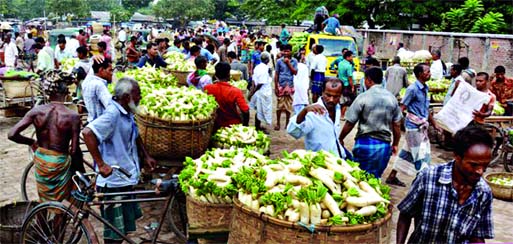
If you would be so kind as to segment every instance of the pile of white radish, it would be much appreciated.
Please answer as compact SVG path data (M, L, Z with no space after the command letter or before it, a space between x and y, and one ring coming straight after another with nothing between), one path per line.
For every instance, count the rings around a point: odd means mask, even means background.
M297 150L289 154L285 152L281 159L269 161L267 165L258 164L241 168L233 177L239 192L237 197L240 202L256 212L263 213L284 220L295 222L301 222L307 225L349 225L369 223L384 217L388 211L390 187L382 185L379 180L359 168L357 163L343 160L325 151L313 152L302 150Z
M208 151L199 158L194 160L188 157L184 164L185 168L181 172L179 176L179 182L182 189L187 195L202 202L215 204L232 203L232 197L236 195L238 190L234 185L232 179L232 175L238 172L244 166L254 166L266 163L269 159L255 151L248 149L238 149L215 149Z
M255 148L259 150L263 153L269 150L270 142L270 138L262 132L255 129L255 127L249 126L244 126L240 124L236 124L229 127L225 127L218 130L214 136L212 137L215 147L222 148L229 148L233 147L242 148L251 147Z

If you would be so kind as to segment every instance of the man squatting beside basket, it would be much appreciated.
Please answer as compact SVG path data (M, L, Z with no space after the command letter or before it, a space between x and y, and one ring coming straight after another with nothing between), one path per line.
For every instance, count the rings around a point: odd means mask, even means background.
M85 172L83 165L81 152L79 146L80 120L78 113L66 107L64 104L65 99L68 94L68 90L67 86L71 84L74 78L70 77L66 74L52 71L43 76L42 80L44 92L49 95L50 103L34 107L9 131L8 138L14 142L31 146L34 151L34 164L36 171L36 177L38 193L40 202L49 201L60 201L69 199L73 184L71 178L75 171ZM26 137L20 134L31 125L34 125L36 131L37 141L31 138Z
M117 83L115 89L115 95L111 103L108 105L103 114L89 124L83 131L84 140L90 152L93 159L97 163L100 175L98 176L96 184L98 192L105 193L121 192L132 191L134 186L138 183L139 176L141 171L139 164L138 149L141 151L145 161L152 171L156 165L156 160L149 155L143 144L138 132L137 126L134 119L134 114L141 99L140 89L138 83L134 80L130 78L122 78ZM123 203L108 207L101 207L101 215L124 234L136 230L135 220L142 216L142 212L137 203ZM117 235L112 229L105 227L104 232L105 243L114 243L122 241L120 236ZM132 175L129 179L119 174L112 174L112 170L111 165L117 165L125 169ZM134 198L136 196L124 196L124 199ZM113 200L106 197L104 200Z
M454 160L448 163L424 169L416 177L407 195L398 206L400 213L397 225L396 241L400 244L405 243L412 217L415 221L414 230L407 242L412 243L484 243L484 239L493 239L492 202L493 198L491 190L482 177L491 160L492 148L494 143L493 139L487 131L479 127L469 126L456 133L455 138Z

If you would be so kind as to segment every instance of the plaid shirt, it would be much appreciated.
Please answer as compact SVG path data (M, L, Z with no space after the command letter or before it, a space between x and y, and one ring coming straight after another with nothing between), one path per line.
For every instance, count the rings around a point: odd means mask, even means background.
M471 237L489 239L494 237L493 231L492 212L492 195L491 190L482 178L476 185L469 198L461 206L458 202L458 196L456 191L452 186L452 172L454 161L434 167L421 171L413 183L409 193L405 198L398 206L401 213L414 218L415 228L408 242L411 243L467 243Z

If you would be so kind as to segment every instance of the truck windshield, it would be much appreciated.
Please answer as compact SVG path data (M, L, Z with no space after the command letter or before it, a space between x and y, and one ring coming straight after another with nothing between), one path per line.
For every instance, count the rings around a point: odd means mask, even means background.
M353 52L354 56L357 56L356 47L354 42L350 40L330 39L319 39L319 44L323 46L324 50L323 54L328 57L341 56L342 54L341 52L343 48L347 48L349 50Z

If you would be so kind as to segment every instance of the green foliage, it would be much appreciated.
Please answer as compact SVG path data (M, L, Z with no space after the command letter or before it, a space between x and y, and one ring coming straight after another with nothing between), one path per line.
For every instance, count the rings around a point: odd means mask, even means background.
M46 0L46 5L48 12L58 17L65 16L69 14L73 14L77 18L82 18L90 16L90 10L88 5L86 1L64 0Z
M182 25L186 24L186 20L193 20L212 17L212 15L214 8L213 0L189 0L185 1L165 0L159 0L153 7L153 13L158 17L179 19Z
M474 24L470 32L475 33L501 33L501 30L503 30L505 26L505 22L502 13L490 12L486 14L485 15L485 16L479 18Z

